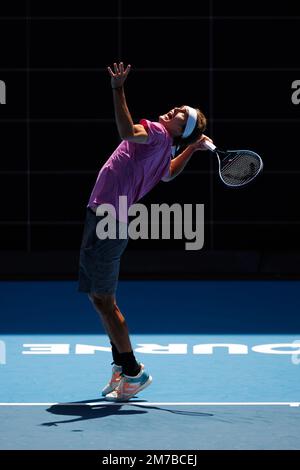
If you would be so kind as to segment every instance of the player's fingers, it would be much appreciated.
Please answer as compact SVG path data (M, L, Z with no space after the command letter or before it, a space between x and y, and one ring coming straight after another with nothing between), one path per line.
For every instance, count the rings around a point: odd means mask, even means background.
M111 68L109 67L107 67L107 69L111 77L114 77L115 76Z
M124 66L123 62L120 62L119 66L119 70L122 75L124 74Z
M201 138L201 140L204 140L202 141L206 140L212 142L213 142L211 138L204 134L203 134Z
M118 68L117 63L114 63L114 70L116 74L119 74L119 72Z
M131 66L130 64L129 64L126 69L124 73L124 74L126 78L129 72L130 72Z

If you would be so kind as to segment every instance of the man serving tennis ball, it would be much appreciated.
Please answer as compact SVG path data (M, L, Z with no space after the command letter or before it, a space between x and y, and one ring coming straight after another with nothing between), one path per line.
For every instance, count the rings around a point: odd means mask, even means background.
M129 64L125 70L122 62L114 65L113 70L108 66L111 83L116 122L119 134L122 141L109 158L100 171L95 185L89 200L80 254L79 290L87 293L102 322L111 342L113 361L112 377L101 393L109 401L127 401L150 384L152 379L145 369L144 365L138 362L134 356L126 322L116 303L115 295L119 272L120 258L126 247L128 239L99 239L96 234L96 227L99 219L96 215L97 207L107 202L115 208L117 221L120 224L127 221L127 215L119 211L119 196L126 196L128 208L148 192L160 181L170 181L180 174L196 150L205 150L204 141L210 139L203 135L206 125L206 118L200 110L187 106L176 107L164 115L159 116L159 122L152 122L146 119L135 125L127 106L124 90L124 83L131 69ZM172 159L172 146L175 151L175 158Z

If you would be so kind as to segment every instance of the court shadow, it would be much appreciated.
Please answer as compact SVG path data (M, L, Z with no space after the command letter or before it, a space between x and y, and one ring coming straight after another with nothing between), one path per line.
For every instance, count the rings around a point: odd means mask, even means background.
M152 409L161 411L165 411L173 414L177 414L187 416L195 416L193 417L206 416L204 417L214 416L214 414L213 413L199 412L193 411L179 410L164 408L156 406L152 406L140 405L133 403L131 404L135 406L144 409Z
M73 416L77 417L70 419L59 420L41 423L41 426L57 426L60 424L64 424L84 421L86 420L103 418L109 416L115 415L122 416L147 414L149 410L155 410L188 416L214 416L210 413L193 412L182 410L177 410L159 407L159 406L146 405L147 401L145 400L134 400L124 403L109 403L103 399L99 399L95 400L86 400L78 402L56 404L45 410L53 415ZM139 409L128 409L129 406Z
M56 404L45 410L51 414L69 416L77 416L76 418L49 422L41 423L42 426L56 426L59 424L63 424L101 418L113 415L121 415L144 414L148 411L122 409L125 403L115 404L111 404L103 399L99 399L95 400L85 400L80 402Z

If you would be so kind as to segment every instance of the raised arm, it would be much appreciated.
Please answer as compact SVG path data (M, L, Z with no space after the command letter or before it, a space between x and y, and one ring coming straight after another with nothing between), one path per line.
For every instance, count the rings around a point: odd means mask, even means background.
M121 139L139 143L146 143L147 141L148 135L144 127L141 125L133 123L131 115L127 106L124 88L124 83L130 71L131 67L129 64L124 71L124 66L121 61L118 66L115 62L114 65L114 72L109 66L108 69L111 79L111 84L113 92L113 99L115 114L115 118L119 134Z

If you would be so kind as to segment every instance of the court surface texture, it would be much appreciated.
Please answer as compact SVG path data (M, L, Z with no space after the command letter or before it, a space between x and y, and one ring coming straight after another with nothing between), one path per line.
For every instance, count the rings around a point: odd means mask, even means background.
M120 281L117 296L118 305L126 318L137 359L144 364L153 377L153 384L128 403L110 403L101 398L101 390L110 377L112 359L109 344L96 313L85 295L77 293L77 283L72 281L26 282L1 282L0 375L0 450L29 449L170 449L219 449L300 449L300 305L298 281L194 281Z

